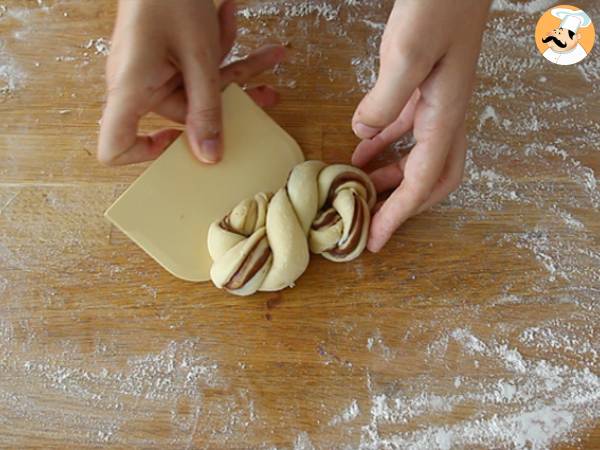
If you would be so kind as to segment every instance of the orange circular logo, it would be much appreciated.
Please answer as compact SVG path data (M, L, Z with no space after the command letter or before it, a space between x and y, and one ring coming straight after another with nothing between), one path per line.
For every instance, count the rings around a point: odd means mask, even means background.
M591 52L595 39L595 30L591 18L582 10L576 7L568 5L559 5L545 12L537 23L535 34L535 43L541 54L549 61L558 65L571 65L580 62Z

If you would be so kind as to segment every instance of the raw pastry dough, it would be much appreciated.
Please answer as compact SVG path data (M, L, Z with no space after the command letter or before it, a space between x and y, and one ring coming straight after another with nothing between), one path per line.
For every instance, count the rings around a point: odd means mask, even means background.
M211 223L208 234L208 249L212 259L211 278L215 285L238 295L251 295L258 291L277 291L292 285L307 268L309 261L309 250L335 262L349 261L359 256L366 246L370 221L370 212L375 203L376 193L373 184L367 175L355 167L339 164L329 166L319 161L307 161L296 166L290 174L286 185L273 196L264 192L243 201L221 220Z

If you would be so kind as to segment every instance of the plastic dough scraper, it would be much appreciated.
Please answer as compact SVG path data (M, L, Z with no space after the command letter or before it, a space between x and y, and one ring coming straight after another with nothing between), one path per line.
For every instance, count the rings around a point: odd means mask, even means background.
M212 262L208 253L206 240L210 223L222 217L240 201L262 191L274 192L284 185L289 171L304 159L300 146L262 110L251 99L238 85L231 85L222 93L224 154L223 160L218 165L208 165L198 162L189 151L186 135L182 134L115 202L104 214L107 218L167 270L178 278L191 281L205 281L209 279L209 271Z

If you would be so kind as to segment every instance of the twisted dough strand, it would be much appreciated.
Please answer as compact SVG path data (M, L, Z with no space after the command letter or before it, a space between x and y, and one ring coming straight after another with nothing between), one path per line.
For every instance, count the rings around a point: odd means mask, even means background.
M292 285L307 268L309 261L309 250L335 262L349 261L359 256L365 248L370 221L370 212L375 202L376 194L372 182L366 174L355 167L339 164L327 166L321 161L308 161L296 166L292 171L285 186L274 195L262 193L241 202L223 219L210 225L208 237L208 248L213 261L211 278L215 285L238 295L250 295L258 291L276 291Z

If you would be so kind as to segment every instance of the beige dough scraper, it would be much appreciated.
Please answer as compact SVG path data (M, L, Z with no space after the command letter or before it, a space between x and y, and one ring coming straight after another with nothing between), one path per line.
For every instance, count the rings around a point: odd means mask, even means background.
M289 171L304 159L300 146L236 85L230 85L223 93L223 119L224 158L218 165L206 165L197 161L190 152L185 134L179 137L117 200L104 214L107 218L167 270L178 278L191 281L208 281L211 262L206 243L208 229L211 222L223 216L241 200L262 191L274 192L284 185Z

